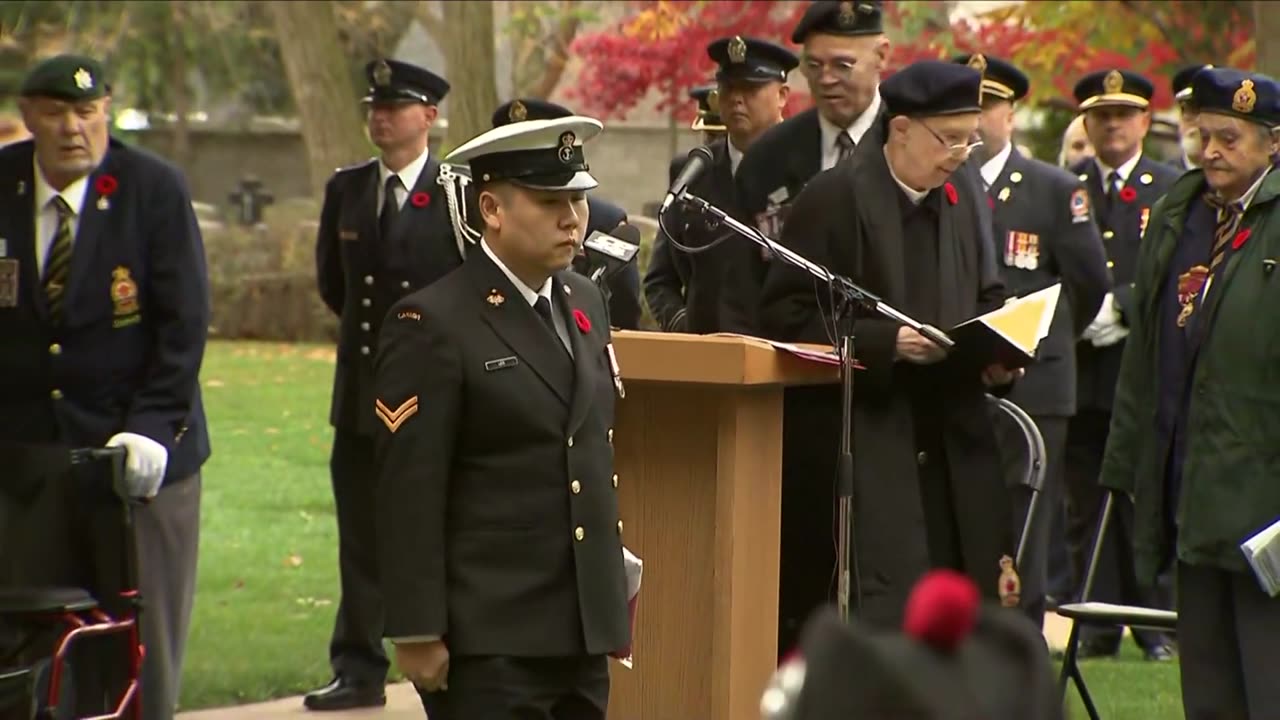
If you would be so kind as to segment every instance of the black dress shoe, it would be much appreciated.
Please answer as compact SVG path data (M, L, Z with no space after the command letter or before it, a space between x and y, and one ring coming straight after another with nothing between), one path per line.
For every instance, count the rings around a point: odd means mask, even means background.
M1175 654L1172 648L1167 645L1161 644L1153 647L1144 649L1144 658L1149 661L1158 662L1168 662L1174 660Z
M357 708L384 706L386 702L384 685L359 684L339 676L325 686L309 693L304 698L304 705L308 710L319 711L333 711Z

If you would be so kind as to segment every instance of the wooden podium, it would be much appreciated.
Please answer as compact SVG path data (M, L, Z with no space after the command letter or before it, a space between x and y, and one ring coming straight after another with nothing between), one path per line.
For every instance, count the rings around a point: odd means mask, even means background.
M784 386L838 382L838 367L805 360L752 338L614 331L613 341L627 395L617 406L614 446L624 544L645 561L633 640L634 668L612 663L609 720L748 720L759 717L759 701L776 664L783 394Z

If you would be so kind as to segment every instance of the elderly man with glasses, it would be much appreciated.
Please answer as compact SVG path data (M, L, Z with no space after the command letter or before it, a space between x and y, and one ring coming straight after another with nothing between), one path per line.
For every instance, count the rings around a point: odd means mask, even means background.
M1001 477L994 433L985 408L986 391L1012 383L1014 372L949 355L915 330L876 316L855 318L856 353L863 367L856 379L853 423L855 563L858 569L855 610L866 621L898 626L909 588L927 568L950 568L970 576L987 597L1016 605L1017 597L999 591L1016 585L1009 503ZM922 61L898 71L879 87L885 107L876 142L812 181L801 192L782 234L783 245L880 295L888 303L923 322L945 329L1000 305L1005 295L988 243L979 230L979 204L965 194L975 192L957 173L974 147L981 109L981 71L953 63ZM766 336L789 341L829 343L830 294L803 271L772 262L762 290L760 317ZM811 421L821 424L827 448L811 447L814 457L834 458L840 421L840 389L824 385L809 396ZM817 475L801 479L830 499L832 478Z

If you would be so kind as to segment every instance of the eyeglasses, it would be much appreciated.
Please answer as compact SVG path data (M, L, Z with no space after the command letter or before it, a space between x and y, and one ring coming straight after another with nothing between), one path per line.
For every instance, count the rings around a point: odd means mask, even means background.
M845 58L837 58L829 62L823 61L806 56L802 59L801 71L807 78L816 80L829 73L838 80L846 81L852 77L856 66L856 60Z
M951 144L935 131L935 130L922 120L915 121L927 130L953 157L966 157L977 147L983 145L982 141L972 137L968 143Z

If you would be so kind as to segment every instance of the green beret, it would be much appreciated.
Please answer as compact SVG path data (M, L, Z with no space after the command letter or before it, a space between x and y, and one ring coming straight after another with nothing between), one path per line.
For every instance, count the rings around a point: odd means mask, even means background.
M78 55L64 54L43 60L32 69L25 79L20 90L21 96L43 96L76 102L101 98L110 91L100 62L92 58Z

